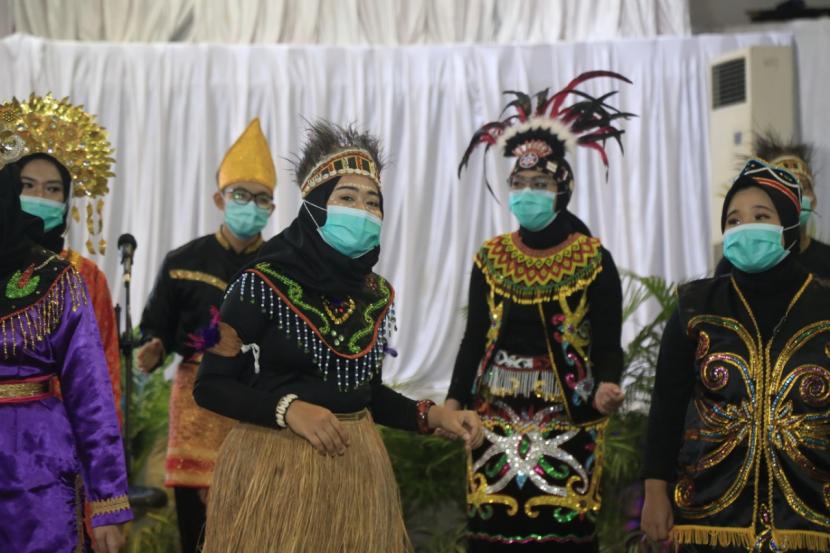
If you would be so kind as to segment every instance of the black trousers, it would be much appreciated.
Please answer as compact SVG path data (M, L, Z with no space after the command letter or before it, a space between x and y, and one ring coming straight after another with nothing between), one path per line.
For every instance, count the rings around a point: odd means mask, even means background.
M204 535L204 527L206 519L206 508L199 496L199 490L195 488L175 487L174 493L182 553L198 553L203 545Z

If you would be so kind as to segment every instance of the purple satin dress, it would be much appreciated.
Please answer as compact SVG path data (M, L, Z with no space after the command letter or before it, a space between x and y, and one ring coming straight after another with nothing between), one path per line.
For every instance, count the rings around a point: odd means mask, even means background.
M27 277L0 282L0 297L4 308L0 313L0 393L5 389L6 400L0 399L0 553L83 553L91 550L84 529L84 501L91 505L93 527L123 523L133 518L127 499L127 482L122 443L105 359L94 314L84 285L77 273L64 262L51 258ZM52 395L33 401L9 402L9 383L23 379L58 377L62 399ZM37 288L22 298L14 299L31 289L36 276Z

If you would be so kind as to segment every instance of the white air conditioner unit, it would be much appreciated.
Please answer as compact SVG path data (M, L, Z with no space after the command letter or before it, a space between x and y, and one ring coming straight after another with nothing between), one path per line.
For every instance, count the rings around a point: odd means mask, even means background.
M796 98L794 54L792 46L754 46L715 58L710 64L711 84L711 104L709 134L711 173L710 178L712 267L721 255L722 236L720 222L724 196L751 151L754 134L769 131L788 139L796 136Z

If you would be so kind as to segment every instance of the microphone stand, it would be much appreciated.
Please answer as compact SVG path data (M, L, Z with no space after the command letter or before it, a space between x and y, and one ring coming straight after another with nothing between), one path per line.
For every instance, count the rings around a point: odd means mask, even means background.
M132 399L133 355L135 344L130 308L130 289L131 275L128 270L123 276L124 292L124 331L121 330L121 318L120 314L122 310L120 305L115 306L120 348L124 358L124 379L123 386L124 407L123 411L124 417L123 430L126 468L128 477L128 483L133 481L132 466L132 442L130 434L130 416ZM167 495L162 489L143 486L128 485L128 495L131 506L135 509L144 510L154 508L163 508L167 503ZM122 259L122 264L126 260Z

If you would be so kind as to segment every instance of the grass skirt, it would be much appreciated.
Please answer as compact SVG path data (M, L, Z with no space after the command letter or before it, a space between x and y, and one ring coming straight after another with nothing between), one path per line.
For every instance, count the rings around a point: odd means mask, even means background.
M321 455L304 439L287 430L275 430L241 423L231 431L220 450L208 503L206 537L203 553L404 553L412 550L403 522L399 493L390 461L380 436L367 411L339 417L350 436L350 445L343 456L331 457Z

